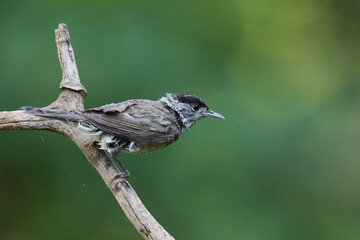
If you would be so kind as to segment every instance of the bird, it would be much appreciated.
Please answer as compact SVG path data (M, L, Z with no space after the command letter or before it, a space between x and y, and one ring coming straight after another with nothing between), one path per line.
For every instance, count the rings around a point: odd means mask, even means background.
M200 98L192 94L182 93L168 93L158 100L136 99L131 99L118 103L114 103L81 111L68 111L25 106L21 108L26 114L58 120L65 121L76 126L82 134L91 135L100 147L109 157L117 163L121 170L118 176L127 180L131 174L128 171L116 157L119 152L136 153L140 154L152 152L169 145L176 141L191 127L199 120L206 117L211 117L225 120L224 116L211 110Z

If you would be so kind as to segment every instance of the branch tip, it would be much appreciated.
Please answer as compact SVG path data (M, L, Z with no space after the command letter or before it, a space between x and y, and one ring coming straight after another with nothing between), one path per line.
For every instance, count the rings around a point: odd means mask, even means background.
M62 71L62 80L60 84L60 90L69 89L79 93L84 99L87 95L87 92L84 86L81 84L76 63L73 49L71 45L71 39L66 23L60 23L55 31L56 42L60 64Z

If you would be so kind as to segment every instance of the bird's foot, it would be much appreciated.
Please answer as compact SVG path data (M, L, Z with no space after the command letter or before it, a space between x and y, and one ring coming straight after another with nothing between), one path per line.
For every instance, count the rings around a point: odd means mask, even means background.
M127 182L130 176L130 174L127 170L124 172L120 172L116 174L112 177L111 182L115 180L116 179L120 178L126 180Z
M87 145L87 149L90 149L91 147L92 146L98 142L95 140L91 140Z

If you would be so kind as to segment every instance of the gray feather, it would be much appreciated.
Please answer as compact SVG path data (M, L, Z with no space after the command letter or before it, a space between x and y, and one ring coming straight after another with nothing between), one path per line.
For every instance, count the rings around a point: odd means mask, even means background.
M47 109L34 107L25 106L20 109L25 110L25 113L36 116L44 117L53 119L62 120L73 122L86 121L84 120L87 120L80 115L78 114L82 112L74 111L63 111L51 109Z

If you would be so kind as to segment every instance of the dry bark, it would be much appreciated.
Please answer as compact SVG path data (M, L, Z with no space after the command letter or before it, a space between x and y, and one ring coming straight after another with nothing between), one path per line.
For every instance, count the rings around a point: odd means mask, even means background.
M80 133L76 127L61 121L48 119L34 116L26 114L22 111L10 111L8 112L0 112L0 130L47 130L59 133L65 136L74 142L80 149L91 164L98 172L111 191L128 218L140 234L145 239L168 240L175 239L159 224L145 207L127 180L120 178L114 178L120 171L106 155L103 151L99 150L97 145L93 141L91 137ZM70 36L66 24L59 24L59 27L55 31L59 59L62 71L62 80L60 84L61 93L56 101L46 108L68 110L84 110L84 102L87 92L83 85L81 85L76 64L73 50L70 41Z

